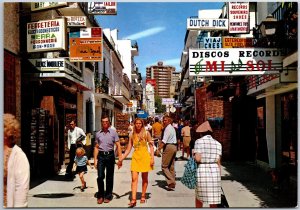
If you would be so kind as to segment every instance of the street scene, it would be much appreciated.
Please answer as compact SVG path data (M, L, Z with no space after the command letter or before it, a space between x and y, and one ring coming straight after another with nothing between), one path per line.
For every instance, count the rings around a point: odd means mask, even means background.
M298 2L111 2L6 2L2 4L4 17L3 32L3 123L4 142L3 151L3 206L10 208L18 207L39 208L86 208L90 207L113 208L293 208L298 206L297 184L298 176Z

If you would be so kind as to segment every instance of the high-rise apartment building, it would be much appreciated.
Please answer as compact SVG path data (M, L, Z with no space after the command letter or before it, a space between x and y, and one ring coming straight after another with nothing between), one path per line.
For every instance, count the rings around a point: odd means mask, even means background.
M157 64L146 68L146 79L155 79L156 81L155 91L155 95L157 95L161 97L162 98L170 98L170 90L172 77L172 73L175 71L175 67L166 65L167 66L163 65L163 62L159 61Z

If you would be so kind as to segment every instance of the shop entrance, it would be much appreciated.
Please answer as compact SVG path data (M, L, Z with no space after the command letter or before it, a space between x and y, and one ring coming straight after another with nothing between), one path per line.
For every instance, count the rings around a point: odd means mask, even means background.
M281 148L282 156L282 164L289 164L291 167L291 173L296 176L297 168L297 156L298 158L297 150L298 146L297 145L297 133L298 135L297 129L298 125L297 124L297 90L294 91L290 92L281 95L281 122L282 127L281 128L282 133L281 140L282 150Z

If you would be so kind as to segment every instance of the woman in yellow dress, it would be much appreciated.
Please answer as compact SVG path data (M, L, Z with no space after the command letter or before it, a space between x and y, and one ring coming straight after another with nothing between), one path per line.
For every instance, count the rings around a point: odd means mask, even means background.
M127 148L125 152L120 159L118 164L120 168L121 162L127 157L133 147L134 147L134 151L132 155L131 168L132 181L131 186L132 192L131 201L128 205L132 207L136 206L136 197L138 180L139 172L141 172L142 176L142 193L140 203L145 203L146 199L146 192L148 184L148 172L153 170L154 160L154 155L153 142L150 133L146 131L144 125L144 121L139 118L135 118L133 130L129 135L129 140ZM148 144L150 150L148 152Z

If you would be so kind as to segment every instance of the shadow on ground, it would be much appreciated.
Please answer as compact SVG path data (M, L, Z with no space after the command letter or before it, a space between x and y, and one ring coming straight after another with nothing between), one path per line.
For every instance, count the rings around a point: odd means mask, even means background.
M222 180L228 180L237 181L244 185L247 189L255 195L262 201L261 206L269 208L292 208L297 206L297 183L292 182L288 182L279 190L274 190L274 187L272 183L270 175L263 169L254 163L230 162L223 162L222 164L229 173L231 175L222 176Z

